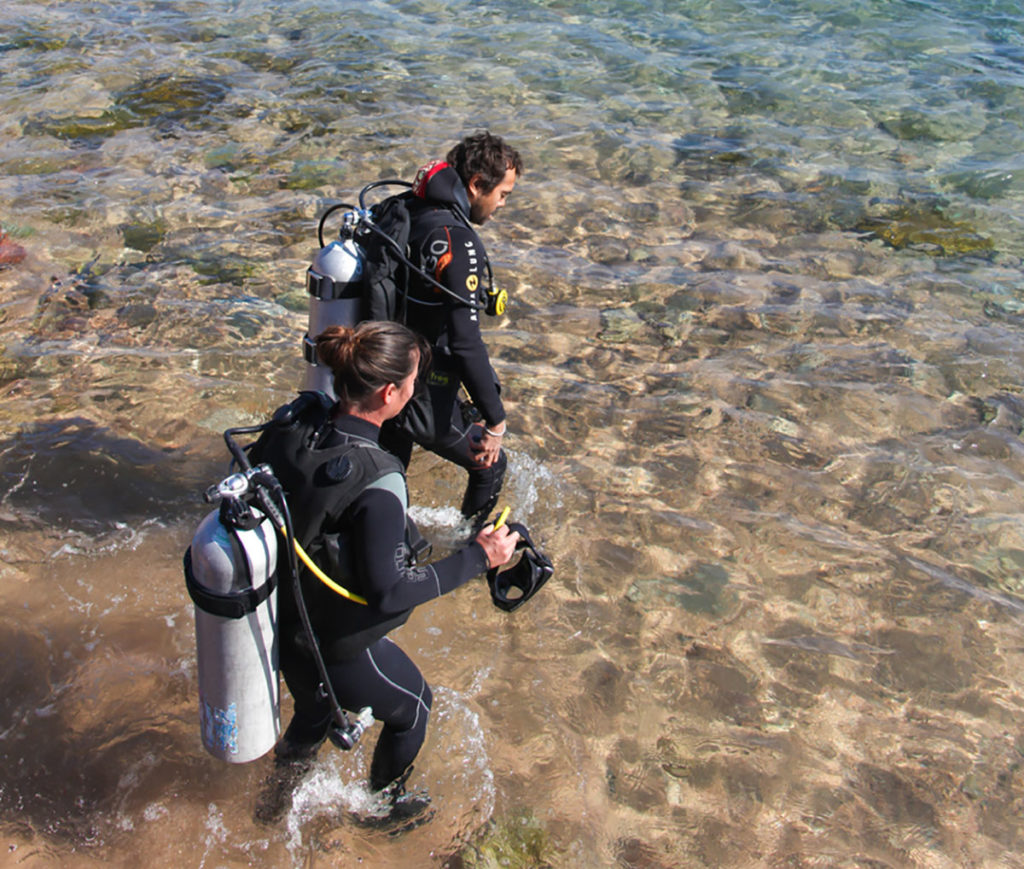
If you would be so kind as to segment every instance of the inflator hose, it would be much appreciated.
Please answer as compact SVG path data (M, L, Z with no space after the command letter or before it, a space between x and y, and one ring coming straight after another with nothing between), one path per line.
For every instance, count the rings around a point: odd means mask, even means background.
M335 582L320 569L305 551L297 539L292 538L294 551L312 573L324 584L341 596L356 603L368 605L367 600L358 594L351 592ZM286 540L288 539L287 529L282 525L279 530Z

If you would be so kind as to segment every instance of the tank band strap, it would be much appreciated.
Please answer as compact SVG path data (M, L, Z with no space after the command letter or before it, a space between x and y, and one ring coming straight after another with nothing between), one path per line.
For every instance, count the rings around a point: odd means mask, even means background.
M306 333L303 338L303 356L306 362L311 365L317 366L319 363L316 352L316 342Z
M306 284L309 295L321 301L333 301L339 299L357 299L361 297L362 287L358 281L336 282L329 276L317 274L309 268L306 277Z
M185 551L183 567L186 583L189 594L195 605L209 614L234 619L240 619L252 613L267 599L277 586L277 576L274 572L260 588L249 588L225 594L211 591L201 586L195 577L192 567L191 548Z

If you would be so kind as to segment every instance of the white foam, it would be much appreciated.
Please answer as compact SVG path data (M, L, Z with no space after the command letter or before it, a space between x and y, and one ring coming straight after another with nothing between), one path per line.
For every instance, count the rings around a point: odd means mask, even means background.
M464 521L461 512L456 508L451 506L441 507L430 507L414 505L409 508L409 514L416 524L423 527L457 529Z
M161 802L153 802L146 806L143 812L143 818L147 821L155 821L168 815L170 810Z
M287 817L288 850L297 858L303 853L303 826L316 817L325 816L337 818L347 813L366 814L374 808L376 800L360 776L356 776L351 770L341 772L333 762L318 762L312 773L296 787L292 797L292 805Z
M533 514L540 500L542 490L546 508L560 508L562 503L559 481L547 466L530 454L522 452L509 452L509 465L506 477L506 490L517 505L516 513L519 520L524 521Z
M164 523L157 520L143 520L137 528L122 522L115 522L112 527L90 534L84 531L70 530L65 533L65 541L51 554L50 558L106 555L118 551L136 551L145 540L150 530L154 528L159 530L167 527Z
M208 811L205 825L208 833L205 839L206 850L199 866L205 865L206 857L210 855L214 845L221 844L227 841L228 830L225 824L222 812L216 803L210 802L208 806Z

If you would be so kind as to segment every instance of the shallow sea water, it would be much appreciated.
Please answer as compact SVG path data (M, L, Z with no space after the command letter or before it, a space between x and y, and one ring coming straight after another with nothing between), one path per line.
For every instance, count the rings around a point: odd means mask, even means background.
M693 2L167 2L8 3L0 46L0 621L0 866L750 867L1023 867L1024 533L1021 523L1024 330L1024 25L1016 2L873 0L848 11L817 0ZM395 838L354 826L369 749L324 752L277 824L253 820L272 768L269 758L233 768L205 755L199 740L192 616L180 558L205 510L200 494L226 471L222 429L261 420L302 382L303 282L321 211L379 177L407 177L465 133L486 125L522 150L528 168L510 203L482 233L511 307L487 332L510 412L508 501L556 563L557 575L537 599L512 616L493 609L481 581L419 610L396 636L435 687L435 716L413 780L435 799L431 822ZM418 520L442 548L455 540L459 475L420 452L409 477Z

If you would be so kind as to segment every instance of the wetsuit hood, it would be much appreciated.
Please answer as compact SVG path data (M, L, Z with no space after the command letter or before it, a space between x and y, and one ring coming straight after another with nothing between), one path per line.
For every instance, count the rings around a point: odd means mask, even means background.
M421 199L452 209L457 209L468 222L471 208L466 187L456 170L448 162L437 160L420 168L413 182L412 189L415 195Z

